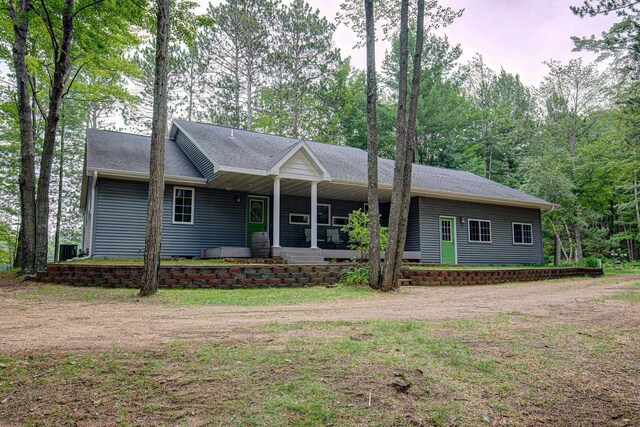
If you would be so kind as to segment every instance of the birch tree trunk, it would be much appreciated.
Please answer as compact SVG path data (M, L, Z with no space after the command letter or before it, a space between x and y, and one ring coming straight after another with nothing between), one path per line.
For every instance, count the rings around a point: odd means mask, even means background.
M158 277L160 265L162 222L162 205L164 190L164 148L167 129L167 98L168 62L167 64L169 36L170 0L157 0L157 23L153 115L150 154L150 168L147 221L143 271L140 296L150 296L158 291Z
M583 258L583 249L582 242L581 231L577 223L574 227L575 243L575 261L578 262Z
M61 224L62 210L63 179L64 177L64 140L65 126L63 121L60 133L60 148L59 165L58 188L58 194L56 218L56 229L54 241L54 262L59 262L60 231Z
M8 7L10 16L13 22L14 39L12 45L13 66L16 77L16 86L20 133L20 145L21 166L19 178L21 223L16 261L19 268L24 272L34 271L35 264L36 193L35 160L35 145L33 129L32 109L30 103L28 76L26 61L28 26L28 13L30 6L30 0L20 0L15 9L13 2L9 2Z
M385 267L381 290L391 290L395 288L393 267L398 256L403 256L398 251L399 230L402 199L401 189L404 176L404 164L406 153L406 115L408 59L408 0L402 0L401 7L401 18L399 39L400 43L400 48L398 88L398 101L396 123L396 148L395 155L393 189L389 217L389 232L385 256Z
M375 24L373 0L365 0L366 40L367 64L367 129L368 151L368 185L369 227L370 240L369 251L369 287L376 289L380 289L380 251L381 253L378 177L378 155L377 132L377 82L375 64Z

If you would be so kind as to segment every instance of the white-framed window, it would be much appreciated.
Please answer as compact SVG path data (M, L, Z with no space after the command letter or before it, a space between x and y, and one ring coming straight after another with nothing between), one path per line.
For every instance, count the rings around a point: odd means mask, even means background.
M513 245L533 245L532 223L524 223L512 222L513 240Z
M487 220L473 219L468 219L468 238L469 242L482 243L492 243L491 230L491 221Z
M304 214L290 213L289 216L289 224L296 225L309 225L310 223L310 215L308 214Z
M317 224L324 226L331 226L331 204L323 204L317 203Z
M173 211L172 222L175 224L194 224L195 193L195 189L190 187L173 187Z
M367 203L363 203L363 212L366 212L364 213L368 212L369 208L369 204Z
M349 218L347 217L337 216L333 216L332 219L332 225L338 227L342 227L349 224Z

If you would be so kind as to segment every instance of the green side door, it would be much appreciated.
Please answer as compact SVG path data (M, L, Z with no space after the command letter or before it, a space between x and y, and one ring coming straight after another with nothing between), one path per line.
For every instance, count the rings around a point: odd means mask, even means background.
M455 225L455 218L451 217L440 217L440 239L441 261L442 264L456 264L456 247L455 238L456 234Z
M268 203L268 198L261 196L248 196L247 225L247 246L251 248L251 240L253 233L268 231L269 212Z

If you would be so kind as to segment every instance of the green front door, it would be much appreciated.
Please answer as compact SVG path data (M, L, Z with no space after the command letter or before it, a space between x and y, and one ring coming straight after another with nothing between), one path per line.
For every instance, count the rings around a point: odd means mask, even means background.
M247 227L247 246L251 248L251 240L253 233L258 232L268 231L269 212L268 205L268 198L261 196L248 196Z
M455 226L455 219L452 217L440 217L440 235L441 257L441 264L456 264L456 248L455 237L456 233Z

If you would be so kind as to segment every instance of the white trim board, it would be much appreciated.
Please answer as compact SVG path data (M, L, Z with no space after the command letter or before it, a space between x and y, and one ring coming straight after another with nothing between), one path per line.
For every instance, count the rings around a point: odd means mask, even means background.
M173 186L172 209L172 224L177 225L194 225L195 215L195 194L196 192L194 187ZM189 190L192 192L191 203L191 222L179 221L175 221L175 207L176 191L178 190Z

